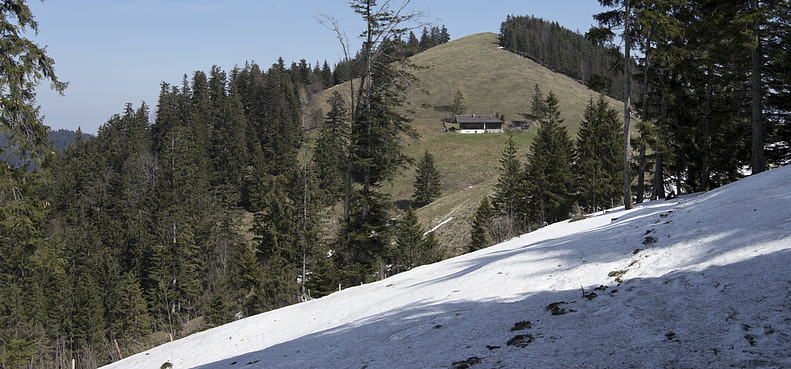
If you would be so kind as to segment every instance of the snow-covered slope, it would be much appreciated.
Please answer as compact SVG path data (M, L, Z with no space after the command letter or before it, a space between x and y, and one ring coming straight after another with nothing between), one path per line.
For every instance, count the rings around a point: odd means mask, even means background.
M662 368L791 367L791 166L760 174L713 191L639 205L630 211L616 210L581 221L558 223L484 250L418 268L375 283L343 290L326 297L254 316L169 343L112 364L105 368L159 368L167 362L174 368L517 368Z

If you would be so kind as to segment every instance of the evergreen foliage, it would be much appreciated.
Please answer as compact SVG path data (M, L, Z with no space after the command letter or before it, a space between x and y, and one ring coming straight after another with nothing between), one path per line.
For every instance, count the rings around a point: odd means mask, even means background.
M635 14L639 13L639 5L635 6L636 1L624 0L619 1L599 0L600 5L617 8L613 10L599 13L592 17L599 22L600 28L589 31L589 37L603 46L605 41L611 43L614 28L622 27L621 37L623 41L623 61L621 65L623 72L623 91L622 98L624 102L623 119L623 173L623 200L626 211L631 209L633 204L631 188L632 184L630 159L631 139L631 103L632 71L633 61L631 57L632 48L638 43L633 41L634 21ZM609 44L608 47L615 50L615 46Z
M52 352L59 349L49 343L50 324L66 317L65 310L57 305L63 296L54 289L65 285L65 269L61 242L45 230L50 211L46 195L39 190L50 180L45 173L29 172L24 168L10 166L3 155L8 149L19 158L36 162L45 157L43 150L48 147L47 128L43 123L35 104L36 88L42 80L49 80L53 89L60 93L67 87L55 75L54 60L47 55L46 50L26 37L38 31L38 25L26 4L21 1L5 1L0 4L0 135L8 142L0 147L0 235L0 338L0 367L48 367Z
M266 299L264 309L268 310L286 305L296 301L298 294L298 287L297 283L298 267L297 230L297 210L286 192L287 186L293 185L283 176L268 177L264 186L265 192L263 198L267 200L263 205L263 210L255 214L255 220L252 230L256 237L256 254L264 272Z
M621 179L618 175L620 167L621 139L620 123L617 111L608 104L602 94L595 102L592 98L586 108L577 136L576 147L576 160L573 165L576 179L577 204L592 211L612 207L615 201L620 199L621 191L620 184Z
M364 19L366 29L361 36L364 40L358 56L360 76L357 82L350 84L352 100L349 152L344 210L344 224L339 236L341 248L342 285L356 284L385 276L384 256L390 240L389 221L389 211L392 206L388 195L378 190L383 182L391 179L397 170L409 163L410 159L404 154L402 143L403 137L418 137L409 124L410 120L401 112L407 87L416 82L408 70L413 67L406 58L400 44L391 40L399 39L410 29L404 26L413 20L417 14L403 14L401 9L388 2L379 5L373 0L356 0L351 3L351 8ZM346 61L351 63L351 56L346 54Z
M9 169L1 189L3 223L15 230L2 233L18 238L19 251L2 255L15 261L3 270L3 301L30 301L2 309L3 365L20 366L22 361L38 367L67 366L66 361L76 357L79 367L95 367L119 358L114 345L116 341L123 356L154 345L152 332L161 331L178 337L196 330L195 319L204 316L208 324L220 324L244 316L298 301L300 265L311 266L313 255L309 247L315 240L317 190L293 177L302 138L298 89L305 86L278 62L267 74L252 63L227 75L215 66L209 74L197 71L178 88L163 82L154 123L149 122L149 109L144 103L137 109L130 104L100 127L97 137L88 137L77 132L73 143L61 154L48 157L39 172ZM231 219L240 217L239 206L260 207L255 229L259 238L255 250L244 239L242 227ZM22 229L15 208L21 205L26 218ZM310 197L295 189L311 188Z
M38 25L28 7L23 1L4 1L0 6L0 48L2 55L0 59L0 104L0 134L4 135L13 146L22 153L23 158L28 153L39 149L47 145L47 127L42 123L35 101L35 88L41 80L49 80L53 89L61 94L69 84L60 81L55 74L54 60L47 55L46 50L24 36L38 32ZM4 148L0 148L1 155Z
M346 286L357 285L384 278L386 274L385 265L386 257L391 237L392 226L390 212L393 207L389 197L381 192L369 189L368 191L352 191L351 198L349 219L345 222L339 235L340 245L339 276L341 285Z
M155 337L164 332L178 338L194 331L386 276L443 258L433 233L426 233L412 208L397 221L392 201L380 187L411 161L403 152L403 138L416 136L403 109L405 88L413 83L405 56L449 40L445 26L424 29L419 38L404 23L415 17L371 0L354 0L352 7L366 22L362 51L334 65L278 61L265 70L250 62L227 73L217 67L185 75L179 86L162 82L153 122L149 106L127 104L101 127L96 138L77 131L61 153L51 152L35 103L34 87L40 80L50 80L58 92L66 86L55 77L52 59L23 35L38 28L24 1L5 1L1 7L0 118L4 152L26 160L0 169L0 368L69 367L73 357L80 368L94 368L162 342ZM637 158L626 163L638 167L638 197L664 198L667 184L683 192L709 189L740 178L747 165L755 171L789 162L789 4L776 0L729 1L628 1L630 9L618 8L596 17L605 27L590 32L608 37L627 17L633 22L629 37L640 54L638 115ZM542 123L524 167L511 136L502 154L500 177L492 197L483 198L473 218L470 252L535 226L566 218L573 202L594 210L619 199L618 117L603 97L589 101L575 146L564 129L554 93L544 96L536 84L530 112ZM533 57L557 70L570 69L590 85L615 94L619 81L594 68L609 64L610 57L556 26L536 19L510 17L503 25L503 44L539 49ZM301 100L309 92L357 77L346 102L340 93L332 96L314 147L305 147ZM415 206L426 205L439 195L439 175L428 151L419 165L415 183ZM464 112L461 91L453 100L454 111ZM556 41L535 42L537 35Z
M409 30L408 35L401 34L401 33L393 35L393 43L399 46L403 51L404 56L408 57L442 44L449 42L451 37L445 25L440 26L423 27L420 37L418 38L412 30ZM406 40L402 39L406 35Z
M325 225L323 220L325 203L316 172L310 160L305 160L298 169L292 171L290 180L292 184L289 188L288 194L297 212L296 224L297 241L295 245L298 254L299 282L299 301L305 301L311 298L310 291L307 286L312 276L314 267L323 261L322 249L318 246L321 240L320 234Z
M262 266L256 256L256 249L247 245L241 245L233 250L231 267L232 265L230 282L234 292L234 296L238 296L239 312L241 316L249 316L266 310L266 293L264 289L265 278ZM214 311L214 315L218 314Z
M409 207L401 220L395 224L393 249L391 252L392 265L388 273L394 274L414 268L421 265L439 261L441 258L436 240L430 232L426 232L420 225L416 214L413 208Z
M562 27L556 22L552 22L531 16L515 16L509 15L500 27L500 45L508 50L525 56L553 70L584 82L589 88L609 95L619 99L622 97L621 85L622 77L613 72L611 57L613 51L588 40L582 35Z
M325 89L330 87L333 86L333 75L332 71L329 66L328 62L325 60L322 66L321 72L320 77L321 75L321 79L322 85Z
M465 102L464 97L461 91L457 90L453 97L451 102L450 109L452 115L463 115L468 109Z
M345 190L345 174L347 170L349 158L349 136L350 132L349 121L349 111L346 106L347 102L337 90L328 100L330 108L322 126L313 151L313 157L316 164L316 174L319 186L325 194L327 203L331 204L342 198Z
M494 193L491 200L492 207L500 216L501 221L498 225L499 227L497 240L504 239L513 235L522 228L522 210L524 206L525 187L524 186L524 175L522 171L522 165L517 156L517 150L513 138L513 134L509 133L505 148L502 153L500 161L501 166L497 184L495 186Z
M573 182L572 164L574 149L573 144L565 128L560 124L564 121L560 118L557 97L550 91L545 100L547 108L547 118L542 122L536 138L532 144L525 170L526 200L528 215L533 222L540 224L551 223L567 218L572 206Z
M788 83L781 68L774 68L784 57L770 54L770 50L777 50L778 41L787 40L788 6L782 2L769 0L753 2L723 1L666 2L659 4L637 1L629 2L632 24L631 39L645 57L641 61L642 83L641 116L657 130L651 141L657 146L648 148L652 152L653 196L663 196L670 181L681 192L705 190L723 185L741 177L740 168L750 166L759 172L768 158L772 157L771 166L784 161L785 154L775 155L783 150L784 134L775 135L775 127L782 127L787 119L775 113L788 109L789 103L775 97ZM625 9L621 6L599 17L603 27L621 25Z
M40 162L44 157L39 153L37 154L32 152L28 153L18 152L15 146L8 141L4 134L0 134L0 147L2 151L0 154L0 160L2 160L13 168L25 167L29 170L38 169ZM60 129L56 130L51 130L46 133L48 140L47 146L51 145L51 148L58 152L63 152L76 139L78 132L66 129ZM91 137L89 134L84 136Z
M531 112L535 119L541 121L546 119L547 112L547 108L545 99L540 89L538 84L536 84L534 89L534 93L532 97L531 104Z
M451 37L445 25L441 26L423 27L419 40L412 28L396 29L390 31L386 40L382 39L383 43L394 47L393 54L401 58L407 58L436 46L449 42ZM363 64L362 54L358 54L337 62L331 72L332 78L328 79L331 83L328 87L341 84L361 76L365 67ZM395 14L403 19L408 19L415 18L418 14L410 14L405 17L401 14L396 14L402 10L390 9ZM337 23L329 27L338 32ZM390 8L396 8L390 4L383 4L381 5ZM329 22L334 24L334 19Z
M432 47L442 44L447 43L450 39L450 35L447 29L444 25L440 27L434 26L430 29L426 27L423 27L419 43L420 51L426 50Z
M471 240L467 248L467 250L471 252L481 249L490 245L491 241L489 237L489 227L495 215L494 210L491 205L488 197L484 197L481 201L474 215L471 230Z
M441 196L441 177L440 173L435 166L433 156L427 150L418 164L414 186L414 192L412 198L412 203L417 207L422 207L432 202Z
M766 107L760 110L764 120L764 134L763 141L765 153L764 158L770 167L791 164L791 125L788 114L791 108L791 51L791 6L788 1L761 1L756 11L762 32L758 32L759 61L761 81L766 81L760 90L761 94L761 100Z

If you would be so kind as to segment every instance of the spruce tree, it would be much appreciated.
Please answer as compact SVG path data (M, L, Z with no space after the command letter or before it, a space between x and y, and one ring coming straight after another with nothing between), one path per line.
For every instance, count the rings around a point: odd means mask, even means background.
M259 129L261 141L268 166L268 173L274 175L280 175L297 166L297 153L303 142L304 134L302 127L299 90L290 77L282 58L268 70L263 82L263 89L259 92L258 101L253 103L265 104L261 116L249 118L257 123L255 128Z
M321 79L322 85L325 89L333 86L333 78L331 69L327 61L325 60L322 66L321 73Z
M461 90L457 90L454 95L450 106L451 114L455 116L456 115L462 115L467 111L467 107Z
M537 83L534 88L534 93L532 97L531 104L531 112L535 119L541 121L546 118L547 109L545 99Z
M346 101L340 93L336 90L328 100L331 109L326 116L313 151L313 157L316 164L316 174L319 185L325 195L326 203L331 204L342 198L345 188L345 175L347 171L349 156L348 150L349 146L349 112L346 106Z
M10 144L23 152L36 151L47 145L47 128L43 123L35 103L35 88L42 79L49 80L53 89L62 94L68 83L61 82L55 74L53 59L47 55L46 49L23 36L38 33L38 25L28 6L23 2L5 2L0 9L0 26L3 36L3 46L0 52L0 108L0 132L5 133Z
M620 124L617 111L609 105L602 94L595 102L592 98L585 110L576 141L576 159L574 168L575 172L578 196L577 201L579 205L592 211L596 211L602 206L609 207L611 202L620 198L619 156L621 143L620 130Z
M233 249L232 261L231 284L238 299L237 303L241 309L242 315L247 316L253 315L267 310L266 295L264 288L264 276L263 267L256 256L257 252L257 248L244 244L239 244Z
M147 304L137 278L133 273L126 273L120 277L117 291L112 291L117 294L117 300L113 302L114 307L112 314L114 319L111 322L113 330L117 338L129 344L145 343L153 327L153 320L149 313Z
M209 85L210 99L210 114L211 138L210 155L212 166L212 185L217 188L217 192L223 202L235 206L241 202L241 196L242 184L248 156L246 135L248 130L247 122L239 90L235 84L228 85L225 73L220 70L217 66L213 66L210 73Z
M410 161L404 153L401 141L404 137L416 137L416 133L409 125L410 120L400 112L406 88L416 81L408 71L411 65L397 45L389 40L395 40L410 30L404 26L415 18L416 14L406 14L389 2L378 4L373 0L356 0L351 3L352 9L361 16L365 23L362 48L356 58L361 66L358 80L350 84L352 100L350 144L348 172L350 180L358 186L346 185L344 227L339 238L342 247L343 263L348 268L347 281L355 284L369 280L373 277L383 277L382 260L389 241L388 229L390 201L388 196L377 189L383 182L392 178L397 171ZM351 66L352 57L348 54L349 45L342 44L346 53L346 63ZM345 39L335 23L331 21L340 40Z
M242 204L249 211L259 211L263 209L266 200L261 197L265 190L262 185L270 175L283 175L297 165L297 155L303 142L304 134L302 127L299 91L281 57L265 74L256 63L248 64L234 76L232 83L239 89L248 124L247 137L247 150L248 160L242 187Z
M501 217L502 222L498 226L503 229L498 229L498 238L506 238L514 235L521 231L523 226L521 216L523 212L523 204L525 193L523 174L521 168L521 164L517 157L517 150L513 138L513 134L509 133L505 148L502 153L500 160L501 168L500 166L498 181L495 185L494 193L491 200L492 207Z
M627 210L632 208L631 179L630 160L631 156L630 133L631 108L632 64L631 52L634 45L633 37L636 14L640 8L636 5L644 5L641 1L629 0L599 0L600 5L617 8L615 10L599 13L593 16L600 23L600 28L594 30L590 33L601 35L598 41L611 40L613 35L612 28L622 27L623 51L623 61L621 65L623 70L623 98L624 102L623 119L623 149L622 153L623 163L623 193L624 203Z
M679 191L685 192L707 190L742 177L739 169L751 164L751 138L744 132L750 132L752 124L756 124L754 109L753 79L751 52L759 46L754 37L754 21L762 17L748 2L729 1L715 2L696 1L687 3L672 3L640 12L635 24L651 31L649 55L653 64L652 73L644 80L648 87L660 93L660 97L647 106L656 118L656 124L669 149L657 156L657 174L670 173ZM646 38L642 32L640 38Z
M419 52L420 50L420 43L418 39L415 35L413 31L410 31L408 37L407 42L407 46L410 53L415 54Z
M266 201L262 211L255 214L255 220L252 230L255 235L258 259L264 270L264 287L267 294L266 303L266 309L278 308L292 303L297 300L299 288L295 278L300 274L298 265L300 252L298 248L299 215L294 203L289 198L287 189L295 184L285 175L268 177L264 187L266 191L264 195Z
M305 282L309 277L309 262L314 255L315 246L318 241L320 199L313 172L307 162L300 168L295 168L282 176L271 176L265 185L266 191L264 198L268 200L262 211L255 214L255 220L252 230L256 237L258 261L263 268L262 288L266 292L265 307L269 309L276 308L291 304L307 297ZM298 278L302 283L297 283Z
M212 167L209 152L208 124L211 110L209 88L205 73L195 71L191 85L185 78L180 90L165 95L167 104L160 103L161 108L157 110L156 125L162 124L162 130L156 129L161 141L154 145L158 147L161 167L161 178L157 181L158 203L155 228L157 237L150 277L152 281L149 293L156 297L156 302L152 304L159 322L173 333L183 324L199 315L202 305L199 299L203 282L202 277L207 257L205 241L214 230L215 222L212 215L214 207L211 191Z
M488 236L489 232L489 227L494 216L494 210L491 206L488 197L484 197L477 208L473 218L471 232L471 240L467 247L468 251L472 252L483 248L489 246L491 241Z
M545 20L532 16L508 16L500 27L500 45L509 51L523 55L537 61L555 71L567 75L576 80L583 81L590 88L621 100L621 93L613 85L622 86L617 82L622 80L612 65L611 49L597 44L575 31L564 28L557 23Z
M432 38L428 28L424 27L420 38L420 50L426 50L432 47L436 46L436 41Z
M8 141L8 146L0 146L0 236L0 248L3 256L0 265L0 350L0 366L19 367L27 366L50 367L55 365L39 362L41 350L49 344L44 329L40 324L52 321L32 303L42 301L48 295L57 296L59 291L35 288L33 275L41 275L41 270L35 267L35 260L42 265L53 265L52 275L58 274L56 268L60 256L55 242L45 235L46 201L39 195L42 177L23 167L11 167L5 160L3 154L7 147L14 147L22 156L38 161L43 157L43 150L49 146L46 127L36 105L36 89L40 81L48 80L55 91L62 93L67 85L59 80L55 73L54 62L44 49L27 37L38 32L38 24L26 3L22 1L5 1L0 8L0 81L0 132ZM33 274L34 268L40 270Z
M545 101L547 106L547 119L543 121L537 136L532 144L525 171L526 178L527 210L533 221L540 225L561 220L567 218L572 205L573 183L572 165L573 155L573 144L565 128L561 124L560 112L556 95L551 90Z
M764 34L765 45L762 45L764 66L762 70L766 71L766 85L763 90L763 99L768 107L762 112L766 115L764 143L773 143L764 147L767 161L773 166L778 166L791 161L791 125L787 124L787 116L786 112L791 111L791 100L787 99L791 78L791 41L791 4L786 1L780 1L768 6L761 8L768 13L766 17L769 21Z
M421 228L416 214L412 207L409 207L401 220L396 223L394 233L394 240L392 254L393 274L412 269L424 263L429 253L424 248L424 230Z
M418 165L414 187L414 192L412 198L412 203L417 207L422 207L432 202L441 196L441 176L434 164L433 156L427 150Z
M240 297L236 292L233 285L234 270L234 254L239 247L247 246L247 242L242 234L242 230L240 212L233 208L222 208L217 211L216 219L218 224L216 229L207 241L207 254L205 280L205 285L202 297L206 303L203 309L207 324L214 326L228 323L234 319L234 315L240 311L241 307L238 302Z
M442 25L440 30L439 33L439 38L438 40L439 44L443 44L449 42L451 37L446 26Z
M56 238L46 236L46 216L45 201L38 193L42 183L36 174L26 172L23 168L11 169L4 162L0 168L0 245L3 256L0 270L0 334L3 338L0 344L0 364L19 368L34 362L46 345L48 332L40 324L51 322L53 331L63 327L58 318L53 321L48 318L59 309L45 310L45 306L58 307L64 291L69 288L58 289L65 280L61 247ZM51 277L54 289L39 285L39 281L45 281Z

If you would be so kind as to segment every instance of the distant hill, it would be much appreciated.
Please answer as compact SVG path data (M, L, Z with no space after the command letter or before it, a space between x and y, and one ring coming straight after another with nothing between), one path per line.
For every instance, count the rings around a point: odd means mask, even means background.
M557 22L552 22L531 16L509 16L501 25L499 44L506 49L527 57L549 68L581 81L594 90L603 92L618 99L622 99L623 93L623 77L618 68L613 68L614 61L622 60L623 56L619 52L597 44L587 39L581 34L560 26Z
M472 214L483 197L489 195L498 175L500 156L507 138L506 134L484 134L474 135L443 132L442 120L450 117L449 107L456 90L461 91L468 108L467 114L503 114L506 121L528 120L531 98L537 83L544 94L553 91L560 99L561 115L570 134L575 138L586 104L599 94L571 77L553 71L530 59L503 49L499 46L498 35L494 33L481 33L464 37L432 48L413 56L410 60L425 68L414 72L422 84L408 93L408 100L414 113L412 125L422 135L418 141L408 141L407 154L417 159L427 150L435 156L435 165L442 174L443 197L419 210L418 214L424 227L431 228L443 224L435 230L440 241L453 254L458 254L467 242L469 235L469 222ZM413 170L406 170L389 185L384 185L397 203L404 203L411 198L415 176ZM313 97L313 103L306 106L308 112L320 108L325 112L329 111L326 101L334 90L348 92L348 85L342 84L324 91ZM521 131L514 136L524 159L535 131ZM609 99L615 107L622 110L622 104L614 99Z
M65 151L71 143L75 141L77 136L77 132L72 130L64 129L59 129L57 130L51 131L47 134L52 143L55 150L59 152ZM92 134L81 133L83 139L86 139L94 137Z
M55 150L62 153L76 138L77 132L65 129L59 129L57 130L51 131L47 134ZM0 147L3 147L4 153L0 155L0 159L6 161L13 167L19 167L24 165L26 161L18 156L14 148L8 147L9 143L4 135L0 135ZM83 138L89 138L94 136L88 134L83 134Z

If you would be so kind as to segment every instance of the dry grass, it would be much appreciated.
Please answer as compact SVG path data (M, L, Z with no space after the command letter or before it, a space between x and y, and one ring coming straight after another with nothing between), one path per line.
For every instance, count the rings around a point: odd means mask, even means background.
M480 135L449 133L443 132L442 119L450 116L448 107L455 92L461 90L470 114L503 114L507 120L524 120L530 109L530 102L536 83L545 95L552 91L557 95L564 124L574 139L589 100L599 95L595 92L567 76L554 72L526 58L498 48L496 33L481 33L455 40L415 55L412 61L425 68L413 73L421 80L421 86L408 92L413 127L420 133L420 140L405 142L405 153L417 160L426 150L434 155L436 165L442 175L443 196L432 204L418 210L419 219L425 228L430 229L448 219L452 218L436 231L439 241L451 255L459 254L469 241L470 218L484 196L490 195L498 176L500 156L507 138L506 134L488 134ZM411 198L415 176L414 169L407 169L382 188L391 194L394 201L402 201ZM348 95L348 85L341 85L320 93L307 105L306 112L320 107L325 113L329 110L326 101L334 89ZM523 162L536 131L521 131L514 137ZM611 103L618 109L622 109L622 104L610 98Z
M530 112L530 102L536 83L545 95L552 91L559 97L562 116L571 134L576 132L582 119L584 109L591 98L596 98L598 94L568 76L554 72L524 57L498 48L497 33L482 33L465 37L436 47L414 56L412 61L427 68L415 73L422 82L422 88L428 91L428 96L416 90L410 93L410 100L414 106L432 106L436 112L434 116L441 118L449 114L441 108L449 106L454 93L459 90L463 93L469 113L482 114L504 113L506 120L524 120L524 115ZM618 106L617 101L611 100L614 105Z

